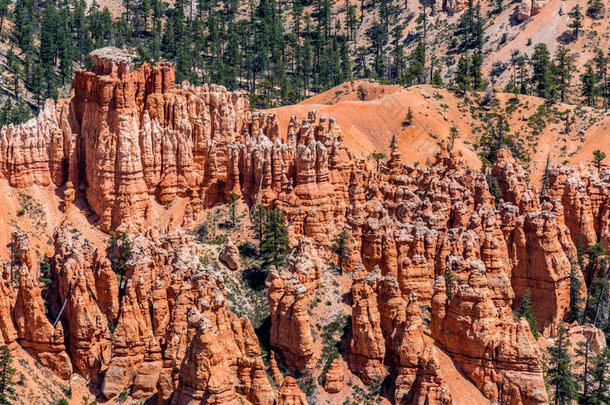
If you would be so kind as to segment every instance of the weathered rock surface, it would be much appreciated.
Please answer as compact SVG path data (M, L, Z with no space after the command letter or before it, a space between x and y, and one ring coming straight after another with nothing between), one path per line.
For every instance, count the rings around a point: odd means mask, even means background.
M311 245L304 245L296 255L289 257L289 267L280 269L272 268L269 272L266 283L268 288L268 296L271 318L270 342L273 347L277 349L283 361L288 369L299 374L307 374L314 367L313 348L313 337L311 331L310 317L308 312L310 303L316 290L319 286L322 266Z
M516 16L519 21L524 21L537 14L541 11L542 7L547 3L547 0L521 0L518 7L517 6Z
M532 404L542 404L548 402L539 350L526 321L514 322L511 315L497 309L491 298L488 279L485 275L482 263L473 262L467 283L458 286L452 295L448 298L445 282L441 276L435 284L435 294L432 301L432 319L430 327L434 338L448 350L450 354L461 366L463 371L477 386L486 397L492 400L509 395L515 403Z
M279 391L278 405L307 405L306 395L301 391L297 384L295 379L291 376L287 376L284 381Z
M222 245L219 256L219 259L224 263L232 270L238 270L240 265L240 260L239 251L236 245L229 239Z
M351 250L345 268L354 275L351 289L352 335L343 357L350 370L368 385L389 377L394 387L393 402L450 404L453 399L441 369L437 347L441 346L491 402L507 393L520 404L539 404L546 401L539 352L527 324L514 321L512 311L529 292L540 331L551 338L568 313L570 272L585 281L575 260L577 240L587 247L599 241L610 248L610 171L550 166L542 192L529 185L524 171L507 150L501 150L490 174L501 190L497 203L484 175L466 166L460 154L442 151L421 168L402 164L398 152L377 171L352 155L342 143L343 134L333 119L310 112L307 118L292 117L284 135L275 115L250 111L246 97L217 86L175 85L172 66L163 63L130 71L130 56L113 49L93 53L94 69L75 73L72 98L48 104L38 117L22 125L0 129L0 177L21 190L35 186L55 187L63 194L65 211L79 209L76 198L84 197L103 230L122 229L129 231L132 249L119 279L113 270L118 250L99 251L67 222L55 229L52 259L53 288L43 293L25 232L14 233L14 266L4 266L0 275L0 342L14 348L17 342L55 372L67 378L73 370L97 384L107 399L128 391L136 399L156 395L160 402L227 404L305 404L305 397L292 377L283 378L280 367L296 376L316 374L317 347L312 299L320 289L323 260L331 259L332 240L342 230L349 232ZM271 269L266 280L271 319L269 372L279 390L274 390L268 380L257 337L250 322L228 311L223 276L199 259L197 243L179 230L168 231L152 228L161 205L183 196L184 216L176 221L189 229L199 225L207 208L225 202L232 193L248 204L260 203L281 211L290 223L289 232L293 251L285 267ZM327 392L343 392L345 378L340 363L333 363L324 383ZM231 270L240 269L239 251L230 240L221 247L219 257ZM421 307L432 307L430 333L422 319ZM458 11L464 1L443 2L444 9ZM51 295L61 304L50 303L47 316L43 296ZM598 332L581 330L597 344ZM441 275L456 279L447 287Z
M344 385L345 375L340 362L339 359L335 359L331 364L325 376L324 387L325 391L329 393L338 393L343 389Z

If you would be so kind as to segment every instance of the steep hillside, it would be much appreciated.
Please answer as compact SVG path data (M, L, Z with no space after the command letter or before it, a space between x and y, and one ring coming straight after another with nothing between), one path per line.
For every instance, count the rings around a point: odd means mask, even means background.
M574 164L591 162L593 150L599 149L610 155L610 146L607 135L610 118L607 112L599 109L558 103L550 105L538 97L500 93L493 94L495 100L488 105L481 105L485 93L471 93L464 96L448 90L427 85L414 86L407 88L370 83L355 82L343 84L293 106L282 107L268 111L277 113L282 129L287 129L291 114L296 114L300 119L306 117L309 110L314 109L319 113L335 118L345 134L344 142L354 152L365 157L376 151L382 152L389 156L389 148L392 135L396 136L399 151L406 162L424 164L429 157L439 150L439 142L449 143L450 128L455 125L459 130L459 137L455 142L455 149L461 151L471 167L481 167L478 144L481 136L486 132L483 124L487 118L493 123L495 114L505 117L510 128L508 132L524 142L527 158L522 163L528 168L532 179L538 180L544 170L548 156L550 164ZM409 109L413 112L413 120L411 124L406 123ZM566 120L571 121L570 132L566 133ZM358 101L358 94L365 95L366 101Z

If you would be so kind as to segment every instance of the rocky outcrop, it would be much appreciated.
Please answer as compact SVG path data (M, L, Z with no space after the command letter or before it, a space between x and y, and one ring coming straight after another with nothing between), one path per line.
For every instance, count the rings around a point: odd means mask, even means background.
M291 376L287 376L284 381L279 391L278 405L307 405L306 395L301 391L297 384L295 379Z
M195 328L195 334L186 352L180 371L180 381L171 403L178 405L189 404L219 404L236 405L244 402L238 400L234 385L234 378L232 374L222 346L219 342L210 320L193 308L188 315L189 327Z
M311 245L305 245L300 248L300 252L289 258L289 267L279 269L271 268L266 281L271 318L270 343L279 353L287 368L292 371L301 374L308 373L313 366L313 337L311 331L310 317L308 312L310 303L316 290L319 286L322 266Z
M381 319L377 305L376 282L375 278L366 276L363 271L359 271L354 279L352 287L352 297L353 301L352 312L352 339L350 343L350 369L366 383L383 380L387 373L383 365L386 349L381 327Z
M7 178L12 186L23 188L33 185L62 185L70 180L76 190L83 189L90 208L99 216L99 226L106 230L135 224L141 231L151 224L154 203L165 204L177 196L194 197L203 196L204 206L223 201L232 193L282 207L298 232L328 241L334 222L344 219L347 197L335 194L348 179L349 153L341 143L340 131L335 121L312 113L302 121L292 117L287 136L282 140L276 116L250 112L247 97L239 93L232 93L220 86L193 87L186 84L175 86L173 68L169 63L144 64L137 70L129 71L131 57L113 48L92 53L94 65L91 71L77 70L73 82L72 99L47 104L40 116L22 125L4 127L0 133L0 176Z
M325 376L324 383L324 390L329 393L338 393L343 389L344 385L345 375L340 362L339 359L335 359L331 364Z
M72 373L72 363L65 350L64 341L64 330L61 323L53 325L46 315L47 311L42 296L40 287L36 276L37 272L32 266L27 235L22 232L15 232L13 236L13 247L16 251L19 262L18 273L19 286L13 310L13 318L20 345L31 353L43 366L47 367L64 379L68 379ZM12 332L9 327L8 332Z
M68 215L84 197L103 230L127 230L132 251L121 259L122 241L108 251L97 249L67 222L55 229L52 290L43 293L25 232L16 232L12 244L15 253L12 266L4 266L0 279L0 341L14 347L17 341L40 361L65 378L73 369L97 385L108 400L127 390L135 399L156 396L160 402L232 404L306 403L293 377L283 378L280 367L296 376L315 374L318 349L311 301L320 288L323 260L336 260L331 241L344 229L350 236L347 269L353 276L351 291L351 339L342 359L366 385L389 378L395 403L451 403L452 397L441 369L437 347L444 349L490 401L509 394L517 403L536 404L546 401L538 349L525 322L514 322L512 311L529 292L542 334L550 337L568 314L570 273L584 281L576 260L576 244L610 243L610 171L549 166L541 192L530 185L525 172L507 150L501 150L488 178L499 185L498 201L490 193L486 176L468 167L459 153L440 152L419 168L403 164L398 153L378 169L354 157L342 144L343 134L334 120L311 111L306 118L292 117L284 134L275 115L250 111L246 96L215 86L175 85L172 66L166 63L130 70L131 57L113 48L95 52L93 69L76 73L71 99L48 104L36 119L0 130L0 175L13 187L56 186ZM208 209L229 199L238 196L246 204L260 203L280 211L287 218L292 252L285 266L270 269L266 280L270 313L270 372L280 393L271 388L256 335L250 322L231 313L226 304L222 266L202 265L199 245L179 229L149 228L161 216L159 207L180 196L181 205L172 214L175 223L193 229L200 224ZM340 363L332 363L323 386L331 393L342 392L346 377ZM232 271L240 268L239 249L229 240L218 251L220 260ZM429 334L422 319L421 307L432 308ZM443 2L443 9L458 11L464 2ZM42 295L55 295L46 316Z
M220 250L219 259L225 264L232 270L238 270L240 265L240 260L239 251L233 242L229 239L222 245Z
M75 369L82 375L94 381L98 379L98 373L103 372L110 359L111 353L109 322L116 322L118 311L118 284L109 262L104 256L100 256L90 243L75 232L70 223L66 223L55 232L55 254L54 259L59 287L59 298L64 308L62 319L70 326L69 341L70 356Z
M547 3L547 0L521 0L517 8L516 12L516 16L519 21L524 21L537 14L541 11L542 7Z
M452 357L461 367L463 371L477 386L486 397L491 400L509 397L516 403L529 404L541 404L549 402L545 389L540 353L526 321L522 319L518 322L513 321L511 314L498 310L491 299L489 283L481 263L473 263L467 283L462 284L448 297L445 282L441 276L435 283L435 294L432 301L432 320L430 326L433 338L443 345Z
M379 268L365 276L361 273L356 274L352 288L354 303L352 316L351 369L367 383L382 381L388 371L395 376L394 404L408 404L420 401L447 405L451 403L451 394L441 373L438 355L430 340L424 334L421 313L416 295L412 294L408 302L402 299L398 281L392 276L380 277ZM375 351L365 349L372 347Z

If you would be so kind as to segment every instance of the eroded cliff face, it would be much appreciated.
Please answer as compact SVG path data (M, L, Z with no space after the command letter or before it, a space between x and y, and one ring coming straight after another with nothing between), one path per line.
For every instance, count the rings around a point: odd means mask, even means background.
M127 390L135 398L157 397L160 403L191 404L305 404L306 397L292 377L319 376L320 336L315 329L321 315L312 313L313 298L325 288L321 279L333 259L332 240L343 230L349 233L350 260L343 263L351 275L351 296L340 298L351 306L351 329L338 360L331 365L323 381L327 393L339 395L355 375L363 384L376 384L385 379L390 385L385 395L394 403L451 404L453 397L440 363L439 350L445 351L491 402L509 396L515 405L547 403L539 348L526 323L512 316L523 296L530 294L541 334L551 337L570 311L570 272L584 279L576 261L576 242L610 244L610 172L578 168L550 167L543 195L528 185L524 171L506 150L501 150L489 176L497 181L501 196L491 196L485 176L466 165L458 153L439 152L426 167L409 167L396 152L378 169L354 157L342 143L343 134L333 119L312 112L302 120L293 115L284 135L275 115L250 111L246 96L215 86L175 85L170 64L145 65L131 71L128 58L112 52L95 52L93 71L77 71L71 99L48 104L38 118L0 130L0 176L15 188L52 187L64 193L66 206L81 197L97 216L97 226L104 230L125 230L131 235L131 251L119 276L113 260L119 252L96 247L65 220L53 235L52 289L42 292L39 269L30 252L27 235L16 231L12 242L17 260L0 274L0 344L23 346L44 365L66 379L73 371L100 386L103 397L112 398ZM194 229L206 209L225 202L232 193L247 207L259 202L281 211L288 220L292 251L286 267L270 269L266 282L270 318L269 341L271 352L267 369L258 338L250 321L230 312L221 265L202 264L200 244L182 230L160 230L154 208L180 197L186 200L182 225ZM227 241L217 254L232 274L244 271L236 241ZM43 296L51 294L57 321L47 318Z

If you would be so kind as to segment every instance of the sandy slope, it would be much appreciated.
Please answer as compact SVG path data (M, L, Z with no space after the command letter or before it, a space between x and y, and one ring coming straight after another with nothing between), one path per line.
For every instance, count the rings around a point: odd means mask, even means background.
M277 113L284 132L293 113L303 119L310 110L335 118L345 133L345 142L357 155L366 156L375 151L388 152L392 135L396 135L404 162L422 164L434 153L439 150L439 142L448 136L450 127L454 125L459 128L461 136L456 142L456 149L461 150L469 163L474 167L481 167L478 153L473 146L479 139L482 122L478 114L484 110L475 103L467 105L464 98L448 90L426 85L401 88L394 86L367 84L368 91L378 97L367 101L355 101L351 83L345 83L294 106L286 106L269 110ZM544 117L545 127L537 137L531 135L532 130L530 120L545 101L537 97L520 95L515 110L506 112L513 94L497 93L498 105L490 111L501 113L508 119L511 133L523 138L531 137L528 148L531 160L530 166L533 179L537 179L544 168L548 154L552 163L568 163L589 162L593 149L603 149L610 157L610 139L607 135L610 127L610 116L604 110L572 106L568 104L557 104L549 107L568 112L576 119L569 134L565 134L565 122L555 116ZM404 125L409 106L413 110L414 119L412 125ZM468 98L472 100L483 95L469 94Z

